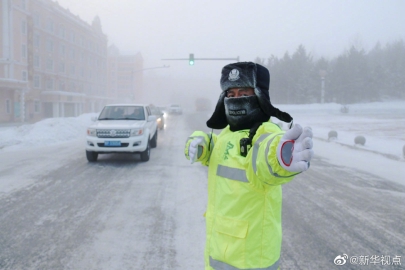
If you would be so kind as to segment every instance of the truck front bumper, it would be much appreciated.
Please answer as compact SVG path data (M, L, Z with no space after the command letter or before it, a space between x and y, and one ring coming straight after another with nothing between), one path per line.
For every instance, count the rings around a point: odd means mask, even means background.
M86 151L90 151L100 153L100 154L105 153L130 153L143 152L147 147L148 140L143 136L138 136L127 138L99 138L95 137L87 136L86 145Z

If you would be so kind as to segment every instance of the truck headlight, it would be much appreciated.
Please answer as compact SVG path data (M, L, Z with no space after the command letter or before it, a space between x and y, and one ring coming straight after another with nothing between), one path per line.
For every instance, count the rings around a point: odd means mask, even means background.
M87 131L87 135L90 136L96 137L97 135L96 129L90 128L88 128Z
M143 129L131 129L130 137L131 135L131 137L136 136L142 135L143 133Z

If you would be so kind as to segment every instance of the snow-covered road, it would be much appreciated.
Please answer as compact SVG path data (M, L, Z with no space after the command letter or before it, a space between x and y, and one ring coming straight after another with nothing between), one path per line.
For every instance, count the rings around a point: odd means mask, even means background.
M206 114L190 113L179 116L169 116L167 129L159 133L158 147L152 149L150 162L141 162L138 156L113 154L101 155L97 163L87 163L84 151L84 137L56 144L2 152L0 159L0 269L109 269L204 269L203 254L205 233L204 214L207 195L207 169L199 164L190 165L183 155L184 142L191 132L204 126ZM338 255L347 254L351 256L402 256L402 266L390 266L386 269L399 269L404 266L405 248L405 231L404 216L405 186L363 169L333 163L333 158L326 158L327 148L334 150L338 145L316 140L315 145L322 146L322 155L316 155L311 165L311 169L284 186L283 209L283 247L281 263L282 269L334 269L333 261ZM344 269L364 269L358 265L346 265ZM353 157L359 150L347 149ZM373 265L372 269L382 269L381 265Z

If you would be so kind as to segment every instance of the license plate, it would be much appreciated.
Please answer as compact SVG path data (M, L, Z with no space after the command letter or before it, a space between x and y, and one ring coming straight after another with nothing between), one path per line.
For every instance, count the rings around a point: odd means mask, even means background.
M105 141L104 144L104 146L113 146L111 147L117 146L121 146L121 142L119 141Z

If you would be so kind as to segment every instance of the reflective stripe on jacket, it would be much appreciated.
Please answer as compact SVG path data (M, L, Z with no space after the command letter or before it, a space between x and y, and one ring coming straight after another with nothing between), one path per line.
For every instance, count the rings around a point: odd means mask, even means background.
M277 145L284 132L275 124L268 122L261 125L254 136L252 146L246 157L240 155L239 143L240 139L248 137L249 130L231 132L227 126L219 135L213 134L206 134L201 131L194 132L186 142L185 154L188 159L188 146L193 138L201 136L205 141L197 160L208 167L208 202L206 214L206 236L205 259L206 269L277 269L279 263L282 237L281 220L281 210L282 196L281 185L291 180L295 174L285 170L279 165L276 153Z

